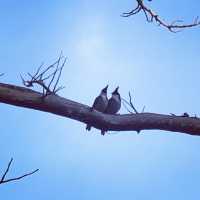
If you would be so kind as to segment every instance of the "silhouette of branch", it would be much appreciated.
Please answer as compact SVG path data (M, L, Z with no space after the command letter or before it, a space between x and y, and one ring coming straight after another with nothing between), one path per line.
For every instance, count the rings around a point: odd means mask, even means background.
M6 169L3 175L2 176L1 181L0 179L0 184L8 183L9 182L18 180L23 179L23 178L31 175L37 172L38 171L40 170L38 169L37 169L33 171L22 175L17 177L13 178L6 179L6 175L7 175L10 169L11 165L13 161L13 158L10 159L12 160L10 160Z
M144 4L144 0L136 0L137 2L137 7L132 10L128 12L124 12L122 15L122 17L129 17L136 14L140 12L143 12L145 15L147 22L149 22L150 23L155 21L158 25L167 28L170 32L174 32L174 33L179 31L182 29L198 26L200 25L200 22L199 17L196 17L193 22L194 23L188 24L184 24L182 20L176 20L171 23L168 23L161 19L158 14L157 14L152 10L149 8ZM150 0L149 0L147 1L152 1Z
M43 64L39 66L39 67L34 75L28 73L28 76L32 79L28 80L23 80L25 79L21 76L22 81L24 86L29 87L33 87L34 85L35 84L40 86L41 87L42 87L43 98L47 96L48 95L54 94L54 95L60 90L64 88L65 87L59 86L59 87L57 86L59 82L63 68L66 62L66 58L63 58L62 53L61 54L56 62L46 68L42 71Z
M91 126L96 128L100 130L117 131L136 131L138 132L142 130L163 130L167 131L184 133L192 135L196 135L200 136L200 118L167 115L155 113L149 113L145 112L136 114L134 113L129 114L115 115L110 115L99 112L95 110L92 113L90 107L74 101L61 97L57 95L49 95L42 99L43 94L25 87L21 87L14 85L0 83L0 102L3 103L19 106L51 113L78 121L87 124L91 124Z

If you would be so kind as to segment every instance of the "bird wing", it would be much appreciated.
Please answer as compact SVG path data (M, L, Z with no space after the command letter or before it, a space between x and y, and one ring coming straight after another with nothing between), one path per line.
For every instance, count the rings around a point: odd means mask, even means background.
M110 98L108 102L108 105L105 111L105 113L110 114L114 114L118 112L121 106L120 100L116 100L115 98Z
M98 105L101 100L102 100L101 96L100 96L96 97L96 98L93 104L94 105L91 107L95 109Z
M115 100L112 98L110 98L108 102L107 109L106 107L105 113L112 114L113 108L113 104L115 104Z
M97 97L94 102L92 108L101 112L104 112L107 105L107 99L106 99L100 95L100 96Z

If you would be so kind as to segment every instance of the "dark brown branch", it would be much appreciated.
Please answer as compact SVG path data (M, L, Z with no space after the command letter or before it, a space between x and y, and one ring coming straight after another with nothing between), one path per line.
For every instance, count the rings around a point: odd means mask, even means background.
M63 98L57 95L52 94L47 96L46 98L42 98L43 94L32 90L27 88L1 83L0 84L0 102L4 103L33 109L51 113L78 121L86 124L90 124L94 127L101 130L120 131L128 131L153 130L164 130L168 131L184 133L192 135L200 135L200 121L198 118L190 117L186 117L167 115L152 113L125 114L123 115L110 115L104 114L94 110L95 111L91 112L90 107L68 99Z
M126 12L121 15L124 17L129 17L138 13L142 11L145 15L147 22L152 22L154 21L159 25L166 28L171 32L177 32L181 30L182 29L189 28L193 27L198 26L200 25L200 21L198 17L197 16L193 22L194 23L189 24L185 24L181 23L184 21L180 20L176 20L171 23L167 23L158 16L160 15L157 14L149 8L144 4L144 0L135 0L137 1L137 5L135 9L131 10L130 12Z
M0 179L0 184L2 184L14 181L19 180L27 176L29 176L37 172L38 171L40 170L38 169L37 169L33 171L20 176L14 178L6 179L6 175L7 175L10 169L11 165L13 161L13 158L10 159L12 160L10 160L6 169L3 175L2 176L1 181Z

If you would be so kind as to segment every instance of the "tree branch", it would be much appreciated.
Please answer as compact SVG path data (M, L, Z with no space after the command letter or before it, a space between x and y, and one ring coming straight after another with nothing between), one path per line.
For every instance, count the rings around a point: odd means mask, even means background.
M63 59L62 53L61 53L57 61L52 64L46 68L42 71L43 64L39 66L39 67L34 75L33 75L29 73L28 74L31 79L29 80L25 80L21 75L22 82L24 86L29 87L29 88L35 86L33 85L37 85L41 87L43 92L43 98L44 98L48 95L52 94L56 94L59 90L63 89L64 87L61 86L57 87L58 83L60 79L63 68L66 62L66 58L65 57L63 62L62 58Z
M164 130L168 131L184 133L192 135L200 135L200 119L196 117L191 117L167 115L152 113L125 114L121 115L109 115L101 113L95 110L91 112L91 108L86 105L67 99L66 99L54 94L49 95L44 98L42 93L37 92L30 89L13 85L8 84L0 83L0 102L17 106L29 108L42 111L51 113L78 121L86 124L90 124L94 127L101 130L101 129L113 131L136 131L138 132L142 130Z
M122 102L125 108L128 112L133 114L133 112L132 112L127 108L126 103L137 115L139 113L135 107L132 102L132 97L130 91L129 93L129 103L127 100L123 98L121 98L122 100Z
M152 10L149 8L144 4L144 0L136 0L137 2L137 7L132 10L128 12L123 13L122 16L123 17L129 17L143 11L143 12L145 15L147 22L151 22L150 23L154 21L159 25L163 27L168 29L171 32L177 32L181 30L182 29L189 28L193 27L198 26L200 25L200 21L198 17L195 18L193 22L194 23L186 24L182 24L183 21L181 20L176 20L171 23L168 23L161 19L158 14L157 14ZM147 0L150 1L152 0Z
M37 172L39 169L37 169L33 171L17 177L8 179L5 179L7 174L8 174L9 171L12 163L13 162L13 158L10 159L12 160L10 160L6 169L3 175L2 176L1 181L0 179L0 184L8 183L9 182L19 180L27 176L29 176Z

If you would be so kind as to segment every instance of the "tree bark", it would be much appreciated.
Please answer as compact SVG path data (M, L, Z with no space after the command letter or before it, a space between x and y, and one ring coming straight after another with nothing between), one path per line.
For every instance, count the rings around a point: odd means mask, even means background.
M192 135L200 135L200 119L195 117L185 117L151 113L126 114L118 115L109 115L101 113L97 111L91 111L89 106L61 97L57 95L49 95L43 98L42 94L33 90L23 87L8 84L0 83L0 102L21 107L24 107L51 113L68 118L76 120L83 123L89 123L94 127L101 130L101 129L113 131L136 131L138 132L142 130L163 130L167 131L184 133Z

